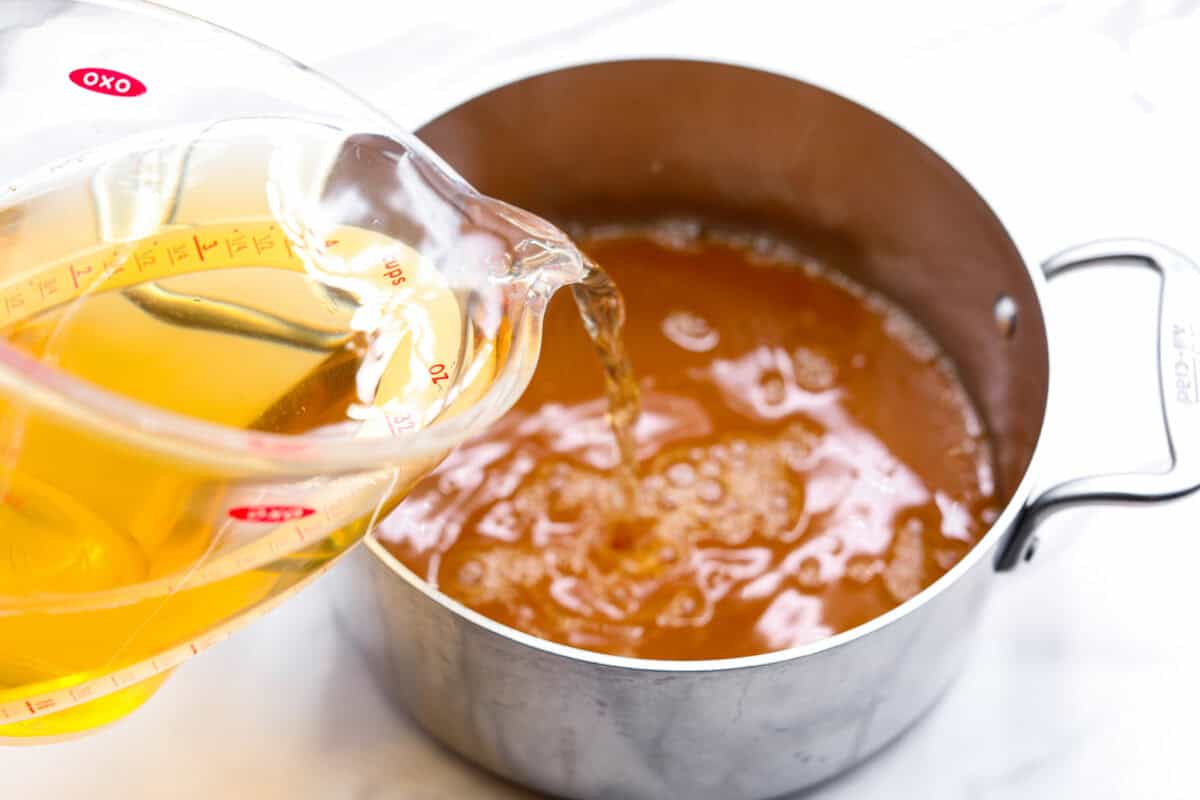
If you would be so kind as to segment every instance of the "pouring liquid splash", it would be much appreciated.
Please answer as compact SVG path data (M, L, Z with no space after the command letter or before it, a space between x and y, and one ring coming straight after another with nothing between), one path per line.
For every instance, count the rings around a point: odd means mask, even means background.
M634 431L640 411L640 395L632 364L626 353L621 334L625 321L624 300L615 283L599 265L587 259L587 272L582 281L571 287L584 327L593 343L603 371L607 407L606 416L614 437L619 459L615 474L620 487L619 506L616 514L617 524L631 520L637 508L638 467ZM628 534L618 530L616 538L625 538Z

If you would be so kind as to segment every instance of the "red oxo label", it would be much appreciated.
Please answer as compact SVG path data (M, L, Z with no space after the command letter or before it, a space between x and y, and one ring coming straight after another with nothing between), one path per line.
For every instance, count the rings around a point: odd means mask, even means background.
M291 505L258 505L256 506L244 506L232 508L228 511L228 516L243 521L261 523L280 523L306 517L315 513L315 509L307 507Z
M145 84L132 76L119 71L103 68L80 68L69 73L70 80L79 87L101 94L122 97L132 97L144 94L147 90Z

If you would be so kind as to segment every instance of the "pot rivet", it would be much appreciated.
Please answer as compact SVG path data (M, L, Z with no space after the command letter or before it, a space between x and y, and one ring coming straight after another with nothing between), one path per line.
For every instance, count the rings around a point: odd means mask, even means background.
M1038 542L1037 537L1031 537L1031 538L1024 552L1023 559L1027 562L1032 560L1036 553Z
M1015 301L1009 295L1002 295L996 300L993 310L994 318L997 328L1005 338L1012 338L1016 330L1018 309Z

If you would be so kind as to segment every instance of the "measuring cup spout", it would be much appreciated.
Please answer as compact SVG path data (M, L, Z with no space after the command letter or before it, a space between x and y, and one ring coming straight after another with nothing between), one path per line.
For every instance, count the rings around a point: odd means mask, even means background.
M508 267L507 278L525 285L534 291L543 292L548 296L558 289L585 281L592 270L584 256L563 232L542 218L493 198L481 198L491 216L508 228L506 237L511 243L512 260Z

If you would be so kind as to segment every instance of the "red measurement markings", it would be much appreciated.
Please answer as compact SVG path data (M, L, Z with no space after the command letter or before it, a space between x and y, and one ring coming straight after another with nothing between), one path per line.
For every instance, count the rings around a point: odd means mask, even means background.
M193 236L192 238L198 255L201 261L205 261L205 251L210 250L217 247L219 243L215 239L210 241L206 244L202 244L197 236Z
M273 232L269 231L268 232L257 236L252 236L252 240L257 254L261 255L265 252L274 248L275 244L273 236Z
M70 265L70 272L75 289L80 289L80 279L84 276L90 274L92 271L92 267L78 268L74 265Z
M52 698L43 698L43 699L32 701L26 700L25 704L31 714L34 714L51 709L56 705L56 701Z
M5 311L10 312L17 311L25 307L25 300L23 292L18 289L5 295L4 299Z
M25 500L10 491L0 495L0 504L7 505L17 510L22 510L25 506Z
M50 277L41 277L34 280L33 282L43 300L57 293L57 278L52 276Z
M432 381L435 385L444 380L449 380L449 375L444 364L440 363L435 363L429 368L429 372Z
M315 509L307 507L294 505L258 505L256 506L242 506L230 509L227 513L229 517L242 521L258 523L280 523L302 518L315 514Z
M238 229L234 229L231 235L225 238L225 242L228 253L231 258L236 258L243 251L248 249L249 245L246 240L246 236L238 231Z
M146 268L155 266L156 260L155 253L153 247L149 247L136 251L133 256L135 264L139 272L143 272Z
M184 242L180 242L169 246L167 251L169 260L173 266L183 262L190 258L190 254Z
M102 259L100 266L101 273L105 279L118 274L124 271L123 258L120 254L115 252L109 254L106 258Z
M406 277L403 269L399 262L393 257L384 262L384 276L390 279L392 285L398 286L406 282Z

